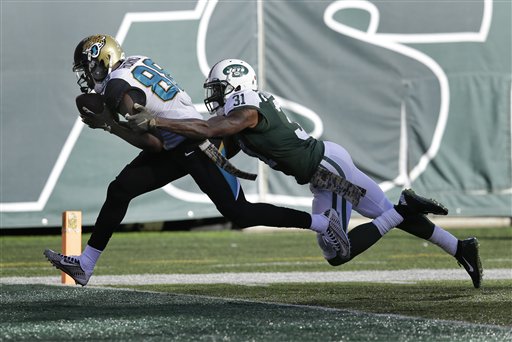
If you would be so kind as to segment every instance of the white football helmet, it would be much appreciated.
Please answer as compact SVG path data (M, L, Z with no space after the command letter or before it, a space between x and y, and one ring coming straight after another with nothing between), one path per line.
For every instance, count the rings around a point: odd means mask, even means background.
M247 62L237 59L224 59L215 64L211 69L207 78L204 84L205 92L205 98L204 102L208 111L212 114L224 115L223 109L227 96L234 91L247 89L256 90L258 89L256 74L253 68Z

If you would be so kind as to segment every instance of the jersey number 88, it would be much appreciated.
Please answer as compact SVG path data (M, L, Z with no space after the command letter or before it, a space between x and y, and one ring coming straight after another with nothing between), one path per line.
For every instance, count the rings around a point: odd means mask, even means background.
M164 101L172 100L181 89L170 75L164 70L157 65L149 58L143 61L143 65L139 65L133 69L132 73L134 78L147 87L151 87L152 92L157 96Z

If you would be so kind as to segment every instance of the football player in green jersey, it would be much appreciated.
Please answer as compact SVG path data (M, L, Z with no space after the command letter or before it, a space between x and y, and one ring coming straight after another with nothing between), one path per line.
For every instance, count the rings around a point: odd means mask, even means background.
M236 147L266 163L272 168L294 177L299 184L309 184L313 195L312 212L317 214L333 208L338 214L345 233L353 210L373 220L352 229L348 234L348 241L341 249L333 248L323 234L317 233L317 239L326 260L335 266L349 261L370 247L391 229L397 227L414 235L432 242L457 259L470 275L475 287L480 287L482 270L478 252L478 242L475 237L460 241L453 235L430 221L424 214L431 213L445 216L448 210L435 201L421 197L409 189L403 191L398 204L394 206L381 189L378 184L355 166L349 153L341 146L332 142L319 140L310 136L297 124L289 120L273 95L258 89L256 75L249 63L236 59L224 59L213 66L204 85L206 92L205 104L209 112L217 115L206 121L195 119L167 119L154 116L142 106L135 106L142 112L128 119L131 129L141 132L156 128L165 129L191 138L202 139L224 136L231 137ZM317 187L318 170L328 170L333 180L345 180L363 190L362 197L354 198L339 193L328 187Z

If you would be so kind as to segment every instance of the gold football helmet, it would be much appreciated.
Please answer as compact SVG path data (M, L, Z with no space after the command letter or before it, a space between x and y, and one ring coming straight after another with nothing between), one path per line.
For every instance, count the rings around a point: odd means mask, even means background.
M86 37L76 46L74 54L73 71L76 72L78 80L77 83L83 93L87 93L94 89L95 84L103 81L112 70L115 65L125 59L124 51L113 36L103 34Z

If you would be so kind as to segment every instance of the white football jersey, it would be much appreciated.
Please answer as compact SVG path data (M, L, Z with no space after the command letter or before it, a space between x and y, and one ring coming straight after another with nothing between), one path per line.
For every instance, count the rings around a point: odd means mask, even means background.
M122 80L126 82L121 88L121 93L131 88L138 88L144 92L146 99L145 107L158 117L174 119L185 119L190 118L203 119L202 115L196 110L189 95L179 87L170 74L153 62L151 58L144 56L129 56L116 70L112 71L98 89L100 93L104 95L108 83L115 80ZM164 142L164 148L168 150L176 146L185 139L183 136L167 131L159 130Z
M237 107L253 107L258 109L262 100L260 97L258 92L253 90L245 89L246 90L241 90L237 92L232 92L226 100L224 107L224 112L226 116L230 112ZM266 93L262 92L260 93L267 95Z

